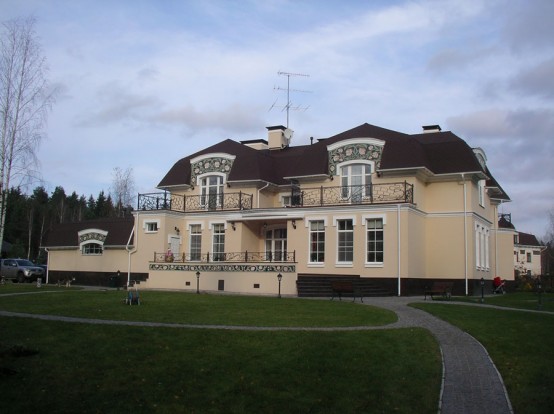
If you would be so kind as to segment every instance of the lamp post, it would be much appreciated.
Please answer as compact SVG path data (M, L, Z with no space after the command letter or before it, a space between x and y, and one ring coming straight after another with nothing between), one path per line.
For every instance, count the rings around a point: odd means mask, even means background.
M480 281L481 289L481 303L484 303L484 278L482 277Z
M538 288L538 309L541 310L542 310L542 286L540 277L539 277L537 286Z
M281 298L281 287L282 275L280 272L277 276L278 282L278 298Z
M196 293L199 294L199 286L200 272L198 271L196 272L197 284L197 288Z

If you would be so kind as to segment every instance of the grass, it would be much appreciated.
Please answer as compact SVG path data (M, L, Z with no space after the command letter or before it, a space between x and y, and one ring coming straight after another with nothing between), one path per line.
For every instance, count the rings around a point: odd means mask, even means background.
M6 369L0 376L0 413L30 412L39 407L42 413L122 413L247 413L254 412L321 413L388 412L411 413L436 413L441 375L440 353L435 339L424 329L364 330L316 332L312 331L248 331L163 328L98 325L0 317L0 366ZM227 320L236 325L293 326L330 326L336 323L341 326L382 324L395 319L388 312L350 302L188 294L165 292L143 292L144 305L131 307L121 304L123 292L87 292L65 291L38 295L0 297L0 309L97 317L110 313L124 319L150 316L170 321L212 324Z
M539 305L539 295L535 292L519 292L515 293L510 293L503 295L486 296L484 299L484 304L513 308L531 310L542 310L554 312L554 294L552 293L543 292L540 297L541 301ZM481 303L481 297L470 296L468 297L452 297L452 301L459 301L475 303Z
M433 314L459 327L480 341L486 348L502 376L513 406L516 413L554 413L554 395L551 390L554 385L554 329L554 315L466 306L434 303L436 304L414 304L413 306ZM486 298L487 304L517 305L522 308L529 297L527 294L507 294L493 298ZM533 305L527 305L534 309Z
M100 290L82 291L59 288L49 292L43 289L44 294L5 296L0 296L0 309L16 312L57 315L101 319L172 323L211 325L276 326L302 327L311 326L325 327L334 326L371 326L388 324L396 321L397 317L393 312L369 306L360 306L349 301L307 300L292 298L277 298L269 297L213 295L178 292L140 291L142 306L124 306L123 301L127 292L114 290L104 291ZM29 292L42 291L36 287Z

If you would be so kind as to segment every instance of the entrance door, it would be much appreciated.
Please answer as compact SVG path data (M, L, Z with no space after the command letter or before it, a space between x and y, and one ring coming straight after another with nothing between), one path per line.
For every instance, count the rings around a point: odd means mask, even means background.
M286 261L287 243L287 228L277 228L266 231L266 238L265 242L266 254L266 260L273 261Z

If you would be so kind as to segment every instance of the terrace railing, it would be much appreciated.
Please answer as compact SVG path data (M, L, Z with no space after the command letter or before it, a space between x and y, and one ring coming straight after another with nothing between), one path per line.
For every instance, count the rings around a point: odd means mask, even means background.
M413 203L413 184L405 182L393 183L343 186L328 187L302 188L292 192L291 197L291 207L300 207L361 204Z
M204 263L223 262L244 263L253 262L251 263L269 262L273 263L277 262L296 263L296 256L295 251L289 252L253 252L246 251L242 252L208 253L200 253L196 254L184 253L176 255L172 254L154 252L154 262L173 262L177 263L196 262Z
M253 195L240 192L236 193L211 194L205 195L183 195L173 194L166 192L139 194L138 199L138 210L167 210L181 212L210 211L221 210L247 210L252 209L253 199Z

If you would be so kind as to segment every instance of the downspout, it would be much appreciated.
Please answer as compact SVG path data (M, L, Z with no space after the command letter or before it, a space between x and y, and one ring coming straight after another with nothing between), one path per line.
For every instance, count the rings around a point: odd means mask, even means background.
M128 253L128 272L127 283L127 287L128 289L130 284L131 268L131 255L135 253L137 251L138 241L138 230L137 233L137 240L135 240L135 247L131 250L130 247L131 240L135 231L135 225L138 226L139 220L139 214L137 211L136 219L136 223L134 224L129 237L128 241L126 245L126 250Z
M465 175L463 172L461 175L463 182L463 189L464 195L463 193L464 211L464 259L465 257L464 263L464 267L465 289L465 295L468 296L468 251L467 228L467 201L466 186Z
M47 253L47 260L46 277L46 282L44 283L48 284L49 278L49 267L50 263L49 256L49 250L46 246L44 249Z
M400 217L400 204L397 204L397 245L398 243L397 250L397 256L398 260L397 264L398 274L397 276L398 280L398 295L400 298L401 294L401 231L400 226L401 222Z
M495 269L494 273L493 278L497 275L499 274L498 269L498 234L499 230L498 223L498 206L495 206L495 220L494 224L495 232L495 253L494 251L495 257Z
M257 190L257 208L260 208L260 192L268 187L269 187L270 183L266 181L266 185L263 187Z

